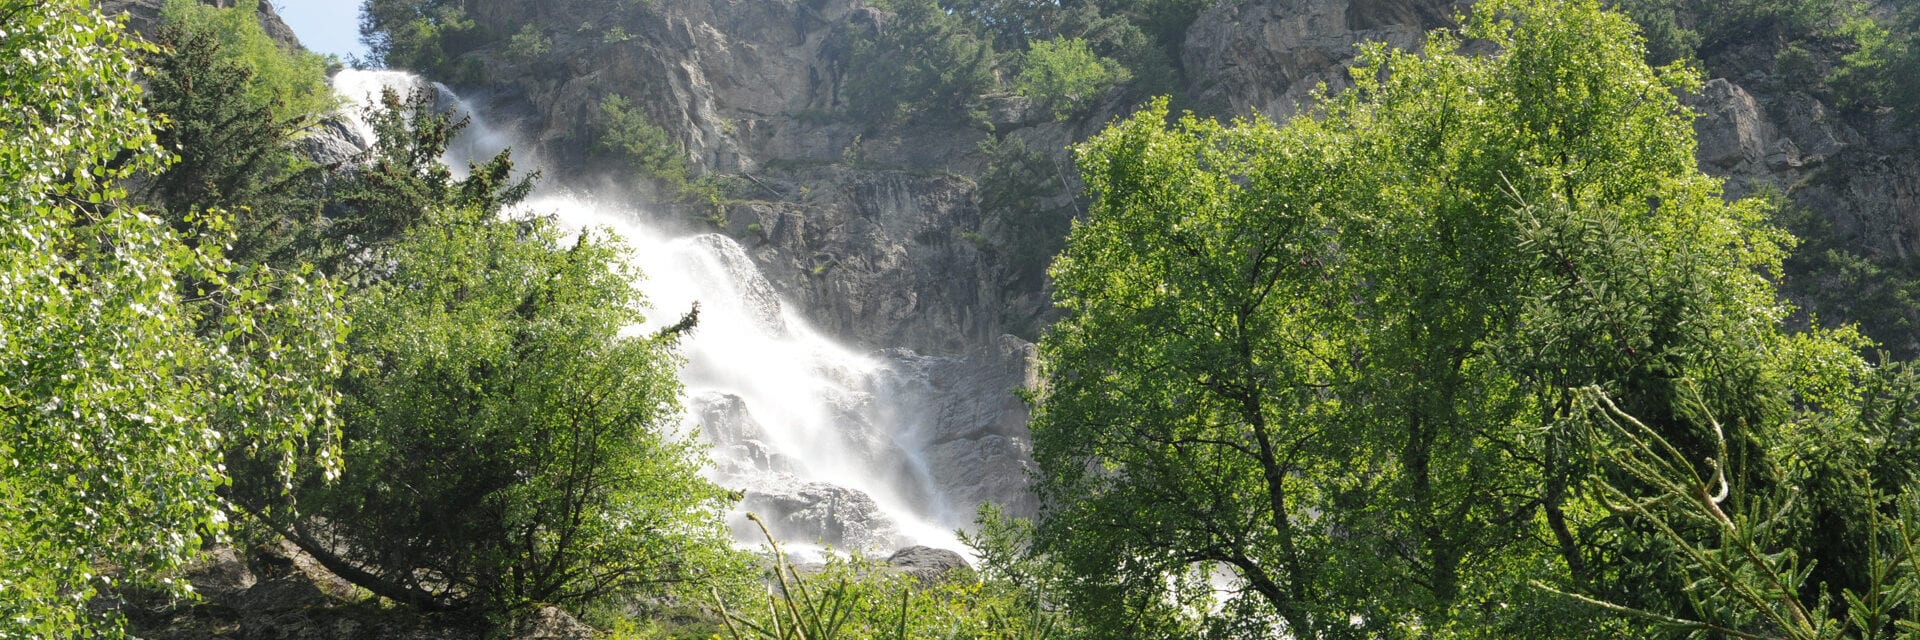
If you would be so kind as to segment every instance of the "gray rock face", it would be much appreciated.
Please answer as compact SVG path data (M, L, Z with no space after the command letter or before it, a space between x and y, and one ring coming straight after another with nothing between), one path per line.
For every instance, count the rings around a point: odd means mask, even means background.
M1770 90L1754 91L1725 77L1712 79L1688 102L1701 116L1695 123L1698 146L1696 156L1703 170L1726 178L1729 197L1742 197L1765 189L1788 194L1791 205L1821 213L1851 248L1864 254L1905 259L1920 251L1920 158L1911 152L1914 134L1895 125L1890 114L1857 114L1850 118L1841 117L1820 100L1801 91L1780 89L1780 81L1761 73L1745 81Z
M1448 23L1456 3L1446 0L1247 0L1224 3L1204 12L1189 29L1181 57L1189 76L1188 91L1209 111L1217 115L1242 116L1254 111L1277 120L1291 115L1310 100L1310 94L1320 82L1335 90L1351 85L1347 70L1362 42L1383 42L1401 49L1419 49L1427 30Z
M307 158L324 166L342 165L353 161L371 145L372 141L363 139L345 120L336 117L323 120L315 125L311 131L294 141L295 149Z
M690 410L705 431L703 435L714 447L711 457L722 475L739 476L757 472L792 473L798 469L798 463L786 457L768 443L765 429L751 414L740 397L729 394L703 394L690 400Z
M824 483L769 482L747 490L741 504L744 510L757 514L776 538L793 541L810 541L830 545L839 549L875 552L899 547L901 543L897 528L870 496L858 491ZM738 539L756 539L760 533L743 519L733 524Z
M884 15L849 0L695 0L645 5L615 17L578 8L500 0L467 3L475 21L510 33L525 24L551 25L552 53L531 66L490 48L466 55L487 83L471 87L443 77L497 115L495 122L541 144L540 154L556 171L595 186L640 184L625 167L596 165L588 152L600 97L618 93L677 138L695 171L736 175L735 202L715 216L670 202L669 196L635 190L664 217L717 218L728 234L752 246L752 257L787 298L818 327L833 335L869 348L907 347L925 353L956 354L989 342L1015 324L1028 326L1047 309L1043 296L1003 291L1006 259L977 245L983 227L973 175L984 163L977 146L990 135L981 123L923 120L904 127L870 127L843 116L848 99L844 89L848 29L872 29ZM1019 97L991 97L986 109L999 135L1017 135L1065 160L1065 146L1088 130L1083 124L1057 122Z
M921 454L918 462L948 522L957 526L972 523L975 508L988 501L1000 505L1013 515L1030 517L1038 512L1038 502L1028 488L1032 464L1027 408L1017 392L1032 385L1034 346L1013 336L1002 336L990 344L959 357L922 356L900 350L887 353L900 374L891 393L904 402L903 411L914 414L915 426L902 445Z
M584 624L562 609L552 606L545 606L525 615L516 624L512 640L592 640L600 636L595 630Z
M887 560L887 564L904 574L912 576L924 584L936 582L942 579L955 570L972 568L964 558L955 551L921 546L911 546L896 551Z

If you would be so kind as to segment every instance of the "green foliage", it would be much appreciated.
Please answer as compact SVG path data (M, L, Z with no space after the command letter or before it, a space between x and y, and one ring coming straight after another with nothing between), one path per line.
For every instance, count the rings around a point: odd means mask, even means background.
M472 19L467 16L461 3L453 0L366 0L362 6L360 33L373 62L387 67L425 72L442 72L450 70L455 56L481 44L483 38Z
M288 263L295 239L317 222L319 200L313 193L322 169L296 159L289 142L310 122L281 102L269 99L273 91L248 66L226 54L216 31L190 22L166 24L156 41L162 48L148 55L146 109L162 118L155 134L160 145L177 153L175 161L153 176L146 189L158 198L175 230L184 231L194 225L189 220L204 209L227 210L235 237L228 243L227 256L243 264Z
M1010 137L982 141L980 149L987 159L987 167L979 179L980 208L983 215L983 228L990 236L980 236L984 249L1002 252L1006 267L1000 286L1010 290L1028 291L1039 289L1044 280L1047 264L1061 249L1074 213L1071 200L1066 196L1063 170L1047 154L1028 148L1022 138Z
M730 640L897 640L920 639L965 640L1044 640L1059 636L1058 615L1027 606L1017 598L1010 584L999 581L979 581L962 570L928 583L858 556L829 558L824 568L804 574L787 560L779 545L768 535L772 564L764 603L730 600L715 590L713 598Z
M622 262L623 244L595 231L569 240L546 218L504 220L474 209L439 209L390 248L391 276L350 300L356 330L349 344L353 363L342 380L346 471L337 484L310 482L300 493L300 511L325 517L325 522L289 516L282 525L300 543L378 595L429 609L474 606L504 612L535 603L572 604L614 595L663 593L687 584L701 584L734 562L720 518L727 494L698 476L702 450L672 432L678 418L675 333L627 337L621 331L641 321L633 271Z
M1081 39L1092 54L1106 58L1107 75L1124 70L1125 77L1113 83L1126 86L1129 77L1140 95L1175 92L1181 89L1175 62L1189 24L1213 0L1111 0L1099 2L1083 0L1060 3L1025 0L943 0L939 4L999 51L1008 52L998 64L1003 75L1018 75L1023 69L1022 54L1038 43Z
M1804 640L1839 638L1920 638L1920 492L1911 443L1903 442L1914 426L1884 424L1885 408L1903 416L1920 398L1920 379L1904 366L1880 370L1875 388L1895 391L1892 397L1872 393L1860 408L1808 426L1808 432L1781 448L1785 458L1808 463L1828 457L1820 449L1879 449L1875 451L1846 451L1848 463L1868 463L1866 470L1790 464L1797 486L1815 487L1851 472L1872 476L1894 471L1885 487L1865 487L1864 495L1847 497L1842 503L1861 508L1851 522L1815 523L1815 542L1861 542L1852 566L1860 575L1846 582L1814 582L1816 566L1795 549L1793 527L1808 524L1796 520L1795 498L1812 498L1818 508L1827 495L1798 496L1780 490L1737 497L1726 478L1727 442L1715 422L1715 456L1696 462L1649 426L1621 410L1604 392L1589 388L1581 401L1587 412L1576 424L1595 444L1590 450L1595 464L1614 467L1637 489L1621 489L1628 482L1598 483L1597 497L1607 509L1651 526L1682 556L1686 571L1697 579L1688 593L1693 620L1561 592L1565 596L1612 611L1643 618L1668 629L1742 638L1780 637ZM1888 453L1902 462L1887 469Z
M185 585L170 578L203 543L223 535L226 521L216 492L228 482L222 453L239 449L289 477L302 453L318 452L320 476L332 472L334 394L328 380L342 366L336 343L345 331L334 289L327 281L259 268L239 271L219 252L228 234L218 213L193 217L181 234L128 200L122 182L166 165L135 82L137 53L151 52L81 1L0 1L0 470L0 603L0 638L118 636L117 623L87 603L102 587L155 584L184 595ZM211 341L195 334L203 326L213 327Z
M1898 359L1905 360L1920 356L1920 260L1902 259L1897 256L1870 257L1857 253L1852 245L1858 240L1839 234L1818 212L1794 207L1782 222L1803 242L1785 263L1784 289L1824 326L1844 321L1856 324L1860 332L1872 339Z
M530 23L525 25L511 37L506 51L507 55L522 62L534 61L545 55L551 50L552 42L538 27Z
M317 54L284 48L267 36L257 20L258 0L238 0L229 7L218 8L193 0L167 0L161 14L165 24L187 34L209 33L218 43L211 54L222 64L238 65L252 75L246 91L256 104L274 104L281 119L293 119L325 115L333 110L337 102L326 80L326 60Z
M1137 25L1161 50L1177 54L1179 48L1184 42L1187 29L1202 11L1218 3L1218 0L1099 0L1098 3L1106 14L1126 16L1132 24Z
M336 186L332 198L346 213L333 218L322 253L328 257L327 266L361 280L379 275L348 273L357 268L380 267L364 250L377 250L399 239L404 232L422 223L436 210L450 208L495 213L526 198L538 174L514 175L510 150L505 150L484 164L468 166L468 177L458 180L440 161L451 141L468 125L468 118L436 110L433 93L424 89L405 97L389 89L382 92L381 105L365 115L377 137L365 163Z
M1057 39L1033 42L1026 54L1016 84L1018 92L1053 110L1058 118L1063 118L1086 108L1111 89L1130 80L1132 73L1114 61L1095 55L1083 39Z
M1893 2L1897 12L1887 24L1863 19L1852 21L1846 28L1857 49L1845 57L1842 64L1832 81L1845 103L1862 107L1892 107L1908 123L1920 120L1920 2Z
M337 574L379 596L422 609L474 608L507 614L534 603L581 604L615 596L657 595L738 572L719 517L727 494L697 476L702 451L677 435L676 330L648 337L621 334L643 318L620 241L592 230L573 238L544 217L503 218L503 208L526 196L533 177L517 177L505 151L457 181L439 160L465 122L433 110L430 93L403 98L390 90L368 118L378 135L368 163L337 188L345 206L324 241L359 287L347 298L355 326L347 348L352 365L341 377L344 475L305 474L292 498L250 486L237 486L233 498Z
M673 194L677 195L689 189L686 153L668 131L652 123L644 112L636 108L623 96L607 95L600 102L598 126L601 133L595 144L595 149L624 163L630 169L665 186Z
M1655 65L1692 59L1702 44L1702 35L1691 26L1694 22L1691 10L1687 3L1674 0L1616 0L1608 4L1610 8L1630 16L1639 26L1647 51L1647 60Z
M940 7L975 25L978 31L990 38L994 46L1002 50L1020 51L1037 41L1063 37L1090 37L1089 33L1104 30L1098 25L1105 20L1114 19L1143 35L1147 46L1175 53L1185 38L1187 28L1202 10L1214 4L1214 0L1072 0L1064 2L1027 0L941 0Z
M1648 61L1659 64L1689 59L1732 47L1753 44L1785 45L1836 36L1860 11L1859 3L1849 0L1611 0L1607 5L1635 19L1646 39Z
M967 115L978 98L993 86L994 53L991 44L976 36L963 21L940 8L934 0L900 0L890 3L895 13L877 33L849 31L848 106L855 115L872 122L893 123L915 119L952 119Z
M1792 239L1768 224L1764 200L1729 201L1694 164L1691 117L1675 96L1698 85L1682 68L1650 69L1632 23L1589 0L1509 0L1481 3L1460 35L1434 33L1421 56L1368 47L1351 91L1323 99L1316 111L1279 127L1259 120L1228 126L1187 117L1168 127L1164 102L1114 126L1079 149L1082 175L1095 199L1088 222L1076 226L1053 272L1062 319L1040 343L1043 379L1032 424L1044 512L1036 534L1040 551L1068 568L1063 597L1096 637L1267 637L1282 626L1295 635L1607 637L1640 633L1635 624L1544 596L1529 579L1676 616L1689 611L1688 575L1664 536L1616 517L1592 497L1596 481L1648 492L1645 482L1618 478L1579 454L1589 442L1559 427L1582 416L1578 390L1597 385L1687 456L1719 458L1732 486L1756 494L1780 487L1778 442L1799 412L1837 411L1848 402L1860 340L1845 332L1787 336L1778 326L1788 309L1770 284ZM1462 41L1491 43L1493 55L1466 55ZM1726 454L1714 452L1713 424L1725 425ZM1241 587L1221 594L1208 585L1219 574Z

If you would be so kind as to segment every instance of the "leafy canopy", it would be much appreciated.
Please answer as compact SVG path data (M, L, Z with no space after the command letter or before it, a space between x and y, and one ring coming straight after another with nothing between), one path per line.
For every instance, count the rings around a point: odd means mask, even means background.
M338 103L326 80L326 59L320 55L301 50L285 48L266 34L257 17L259 0L237 0L230 6L222 8L191 0L168 0L162 8L162 23L185 31L211 33L218 43L216 56L224 63L244 67L253 77L248 89L249 96L255 103L278 103L285 117L315 117L329 114Z
M208 24L190 20L165 23L156 39L159 49L147 55L145 107L160 118L156 141L176 154L174 161L151 177L142 194L155 198L176 230L186 230L192 225L187 221L203 210L218 209L228 212L235 235L226 254L242 264L287 263L294 259L297 238L315 227L325 169L297 157L292 148L293 140L313 124L312 116L278 99L271 83L222 42L221 33ZM269 56L288 55L270 46ZM324 88L316 69L312 80Z
M594 231L570 239L546 219L498 220L468 209L444 210L410 231L386 254L396 267L389 278L353 297L352 365L342 380L345 473L337 483L310 482L300 490L300 509L326 520L286 519L294 540L322 554L346 575L384 597L428 608L479 606L505 612L532 603L577 603L612 595L662 592L683 584L700 585L735 568L721 516L727 494L698 475L704 459L697 444L676 434L678 385L674 335L632 336L622 332L642 320L632 271L622 260L624 244Z
M1126 68L1113 61L1094 54L1083 39L1057 39L1033 42L1024 59L1022 68L1016 82L1017 91L1052 109L1059 118L1084 108L1107 91L1131 79L1131 74Z
M309 473L291 495L241 493L245 506L337 574L382 597L419 608L511 613L536 603L583 604L618 596L655 596L729 579L741 570L720 518L728 494L697 475L704 461L701 448L678 432L677 331L633 336L629 329L643 321L642 302L620 241L599 231L566 232L549 219L507 213L531 188L533 176L517 175L505 151L456 180L439 159L466 121L436 109L426 91L404 98L389 90L369 118L378 138L367 163L338 188L343 205L326 240L357 287L347 297L354 330L345 348L351 364L339 380L344 470L337 480Z
M1078 150L1082 175L1096 201L1053 268L1062 319L1041 342L1043 383L1032 423L1045 512L1036 533L1040 549L1069 567L1066 597L1082 620L1101 637L1268 636L1281 627L1301 637L1476 635L1610 637L1635 630L1527 584L1533 578L1659 611L1695 613L1686 569L1667 540L1617 517L1591 498L1598 481L1644 490L1583 456L1581 389L1596 387L1694 459L1718 455L1733 486L1761 493L1780 486L1783 451L1772 447L1804 412L1837 410L1850 400L1861 341L1848 332L1787 335L1778 326L1787 310L1770 283L1792 238L1769 225L1763 201L1723 201L1718 183L1694 167L1691 116L1675 96L1698 85L1686 68L1649 69L1634 24L1588 0L1499 0L1479 4L1460 34L1433 33L1421 55L1368 47L1350 89L1281 127L1259 119L1227 125L1186 117L1168 127L1164 102L1113 126ZM1492 55L1463 53L1462 41L1490 42ZM1725 427L1726 454L1715 454L1715 423Z
M85 1L0 1L0 470L0 637L114 636L118 626L88 609L87 599L102 587L163 580L226 525L217 491L228 482L222 453L239 448L277 471L283 485L303 454L318 454L321 476L335 470L332 377L342 365L336 344L345 330L335 290L327 281L260 268L237 270L218 249L229 236L217 211L198 215L180 231L127 200L123 181L167 164L134 80L137 53L147 48L124 38L120 25L97 14ZM211 340L195 332L210 326Z

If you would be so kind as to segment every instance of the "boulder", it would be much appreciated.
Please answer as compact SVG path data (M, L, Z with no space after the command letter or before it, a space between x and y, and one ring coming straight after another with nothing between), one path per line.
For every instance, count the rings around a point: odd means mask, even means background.
M862 492L821 482L801 482L789 477L785 483L776 480L764 483L745 492L740 508L758 515L775 537L787 541L823 543L840 549L876 552L897 547L900 543L897 527L870 496ZM736 537L745 540L757 539L760 533L742 518L734 524Z
M971 568L970 564L959 553L950 550L921 546L910 546L894 552L887 560L887 564L899 572L914 577L923 584L930 584L945 579L952 571Z
M545 606L522 617L515 625L512 640L593 640L599 636L594 629L581 622L564 610L553 606Z

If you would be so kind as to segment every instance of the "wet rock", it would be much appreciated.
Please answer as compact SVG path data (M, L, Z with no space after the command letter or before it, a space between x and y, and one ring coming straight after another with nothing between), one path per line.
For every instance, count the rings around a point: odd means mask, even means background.
M821 482L801 482L789 477L786 483L772 481L746 491L741 504L741 509L759 515L772 534L782 540L824 543L840 549L876 552L897 547L901 543L896 526L871 497L862 492ZM735 522L736 538L754 539L760 536L749 522Z
M303 156L322 166L343 165L353 161L369 147L372 141L366 140L348 123L340 118L328 118L321 121L309 132L294 141L295 150Z
M1027 428L1028 409L1017 393L1032 386L1034 345L1016 337L1004 335L984 347L956 357L922 356L904 351L888 352L899 376L890 392L912 422L900 445L916 453L948 526L971 525L976 507L984 503L996 503L1014 515L1032 517L1039 506L1029 487L1032 466L1030 433Z
M702 434L714 447L711 456L722 475L744 476L760 473L791 473L797 470L797 464L768 443L765 430L751 414L742 398L736 395L717 393L703 393L691 399L692 412L701 428Z
M911 546L896 551L887 560L887 564L904 574L912 576L923 584L936 582L945 578L953 571L972 568L962 555L954 551L923 546Z

